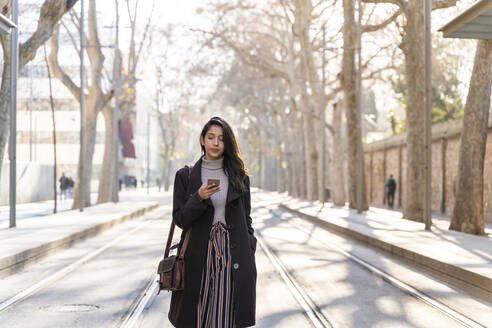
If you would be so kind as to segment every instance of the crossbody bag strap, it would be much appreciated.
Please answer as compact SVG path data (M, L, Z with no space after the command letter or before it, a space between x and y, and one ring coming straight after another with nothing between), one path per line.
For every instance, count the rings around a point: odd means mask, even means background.
M164 258L168 257L175 228L175 224L174 219L172 219L171 226L169 232L165 250L164 253ZM189 237L191 230L191 226L187 231L185 237L185 239L181 248L179 256L181 257L184 256L184 252L186 249L188 243ZM189 165L188 167L189 171L188 180L188 184L190 179L192 169Z

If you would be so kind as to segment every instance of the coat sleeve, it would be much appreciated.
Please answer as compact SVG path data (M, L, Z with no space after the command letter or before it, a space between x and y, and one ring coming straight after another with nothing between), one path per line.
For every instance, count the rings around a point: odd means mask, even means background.
M255 236L254 235L254 228L252 227L251 208L250 184L249 176L246 176L245 183L247 190L245 194L245 212L247 223L247 228L248 230L251 247L255 252L256 249L256 245L257 241Z
M199 219L207 207L206 203L201 202L197 191L186 200L187 182L186 184L187 177L183 177L185 173L188 176L188 168L183 168L185 169L178 170L175 177L173 191L173 219L177 226L184 230L191 226L194 220Z

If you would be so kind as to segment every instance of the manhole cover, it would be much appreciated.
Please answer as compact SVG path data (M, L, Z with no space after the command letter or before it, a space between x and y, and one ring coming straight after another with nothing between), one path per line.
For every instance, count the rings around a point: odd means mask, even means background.
M52 312L85 312L97 310L101 308L101 306L85 304L64 304L62 305L51 305L43 307L41 307L42 310Z

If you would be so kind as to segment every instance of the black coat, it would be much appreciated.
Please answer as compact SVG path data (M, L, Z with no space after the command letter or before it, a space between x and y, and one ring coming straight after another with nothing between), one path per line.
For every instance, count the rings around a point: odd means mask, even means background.
M195 324L202 273L207 252L209 237L214 215L214 208L210 198L200 201L197 190L202 186L201 175L202 158L194 164L188 183L189 172L187 167L181 169L176 172L173 195L173 218L178 226L184 230L180 238L182 243L186 229L192 227L189 243L185 255L185 291L173 292L169 314L169 319L175 327L192 328ZM249 177L246 177L245 184L248 191L242 192L235 189L229 181L225 212L225 218L230 237L230 243L232 266L233 289L236 327L246 327L255 325L256 283L257 272L255 262L256 239L253 234L252 221L250 214L251 206L249 185L250 187Z

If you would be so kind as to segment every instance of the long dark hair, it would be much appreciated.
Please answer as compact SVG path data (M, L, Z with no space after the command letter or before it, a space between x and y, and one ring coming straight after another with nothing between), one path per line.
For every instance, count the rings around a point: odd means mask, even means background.
M245 168L244 161L233 131L229 124L222 118L215 116L210 119L204 126L200 135L205 139L206 134L212 125L216 125L221 127L223 132L224 152L223 167L224 171L232 185L235 189L242 192L246 191L245 183L244 182L249 171ZM205 147L201 143L202 155L205 155Z

